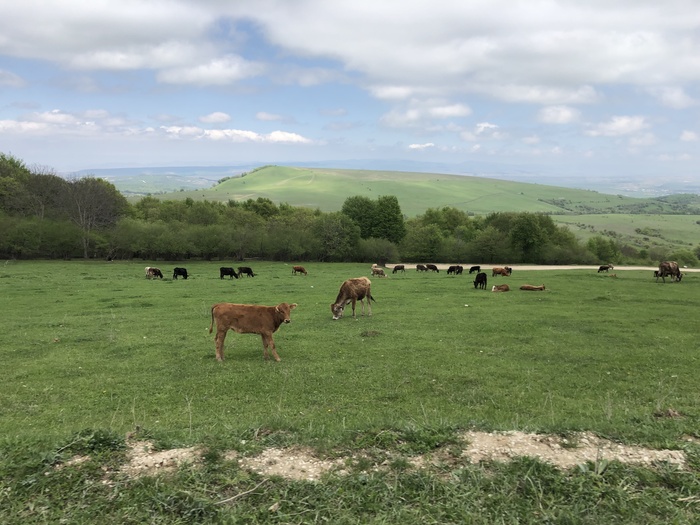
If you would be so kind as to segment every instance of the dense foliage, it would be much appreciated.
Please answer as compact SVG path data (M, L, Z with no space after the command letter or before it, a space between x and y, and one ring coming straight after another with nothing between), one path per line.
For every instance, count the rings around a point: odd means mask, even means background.
M4 258L83 258L203 259L259 257L270 260L359 261L369 262L410 261L465 261L550 264L618 262L622 260L645 263L672 256L686 264L697 264L697 254L689 250L676 254L648 253L617 244L614 239L598 236L582 244L566 226L557 226L549 215L523 212L501 212L475 217L454 207L430 209L418 217L405 219L396 196L380 196L375 200L362 196L348 196L339 212L325 212L275 203L265 197L241 202L230 200L226 203L206 201L163 201L149 195L132 206L108 181L90 177L66 180L45 169L30 169L20 159L0 153L0 256Z

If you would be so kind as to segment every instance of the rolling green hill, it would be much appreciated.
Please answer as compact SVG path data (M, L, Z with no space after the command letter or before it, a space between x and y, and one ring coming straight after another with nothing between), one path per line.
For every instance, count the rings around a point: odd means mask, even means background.
M650 198L639 198L605 194L593 191L469 176L404 172L264 166L237 177L227 179L212 188L163 194L158 196L162 200L179 200L186 199L220 201L267 198L275 202L329 211L338 211L347 197L361 195L374 199L383 195L396 195L405 216L412 217L422 214L429 208L453 207L477 215L503 211L543 212L551 214L555 222L567 224L582 239L599 234L607 235L638 248L667 247L673 248L697 246L700 242L700 195L692 194Z
M277 203L285 202L295 206L317 208L323 211L338 211L347 197L361 195L373 198L383 195L396 195L403 211L409 218L423 213L426 209L450 206L475 214L482 214L498 211L522 211L558 214L623 213L700 213L700 195L682 200L681 196L643 199L547 185L515 182L481 177L407 172L305 168L268 166L249 172L243 176L227 179L213 188L164 194L159 198L181 200L189 197L196 200L237 201L265 197Z

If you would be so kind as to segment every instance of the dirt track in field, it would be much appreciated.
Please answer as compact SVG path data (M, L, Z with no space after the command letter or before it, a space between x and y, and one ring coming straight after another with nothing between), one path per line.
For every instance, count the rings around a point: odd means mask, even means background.
M481 264L482 271L486 271L492 268L510 266L515 271L520 270L524 271L541 270L590 270L597 273L599 266L585 265L521 265L502 263L491 263L487 264ZM632 270L653 271L658 270L658 266L616 266L608 273L612 272ZM416 263L403 263L407 271L411 270L416 271ZM439 270L447 270L451 264L435 263ZM688 268L682 268L682 272L700 272L700 269ZM401 263L389 263L384 267L390 270L396 265ZM466 273L472 265L462 265Z

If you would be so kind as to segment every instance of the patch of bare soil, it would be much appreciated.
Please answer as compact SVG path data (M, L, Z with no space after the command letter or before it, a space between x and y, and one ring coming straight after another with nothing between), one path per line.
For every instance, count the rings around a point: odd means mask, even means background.
M684 469L686 460L684 452L676 450L656 450L633 446L626 446L600 438L591 433L580 433L567 438L549 435L531 434L515 431L499 433L465 432L460 436L466 442L461 457L475 463L492 460L506 462L522 456L534 457L563 469L567 469L586 462L613 461L651 466L658 462L667 462ZM224 456L229 460L237 460L242 467L264 476L279 476L294 480L317 481L329 471L344 472L345 459L326 460L316 457L311 449L303 447L286 448L270 448L253 457L240 457L234 450ZM151 442L129 442L129 462L121 467L120 472L132 477L156 474L173 470L186 463L197 463L200 451L194 447L155 451ZM438 451L430 454L409 458L410 463L416 468L429 468L434 465L451 461L446 451ZM382 469L386 465L375 465L373 469Z

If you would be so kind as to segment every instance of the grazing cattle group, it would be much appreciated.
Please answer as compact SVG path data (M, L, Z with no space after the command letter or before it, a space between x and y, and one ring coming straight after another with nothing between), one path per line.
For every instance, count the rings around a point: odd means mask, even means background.
M293 266L292 270L292 274L295 275L298 273L300 274L307 275L308 273L306 269L302 266Z
M273 335L283 323L286 324L291 322L290 311L297 307L296 303L291 304L283 303L273 306L225 303L219 303L212 306L211 311L211 322L209 330L211 334L215 323L218 330L215 337L216 358L219 362L224 360L224 343L228 330L233 330L238 333L246 333L259 334L262 338L264 359L268 359L268 348L276 361L280 361L274 342Z
M356 307L356 303L359 299L362 307L362 314L364 317L364 301L366 298L368 309L368 316L372 316L371 303L374 299L371 294L371 281L366 277L350 278L343 282L335 301L330 306L334 321L340 319L343 315L345 306L352 302L352 317L356 319L355 311Z

